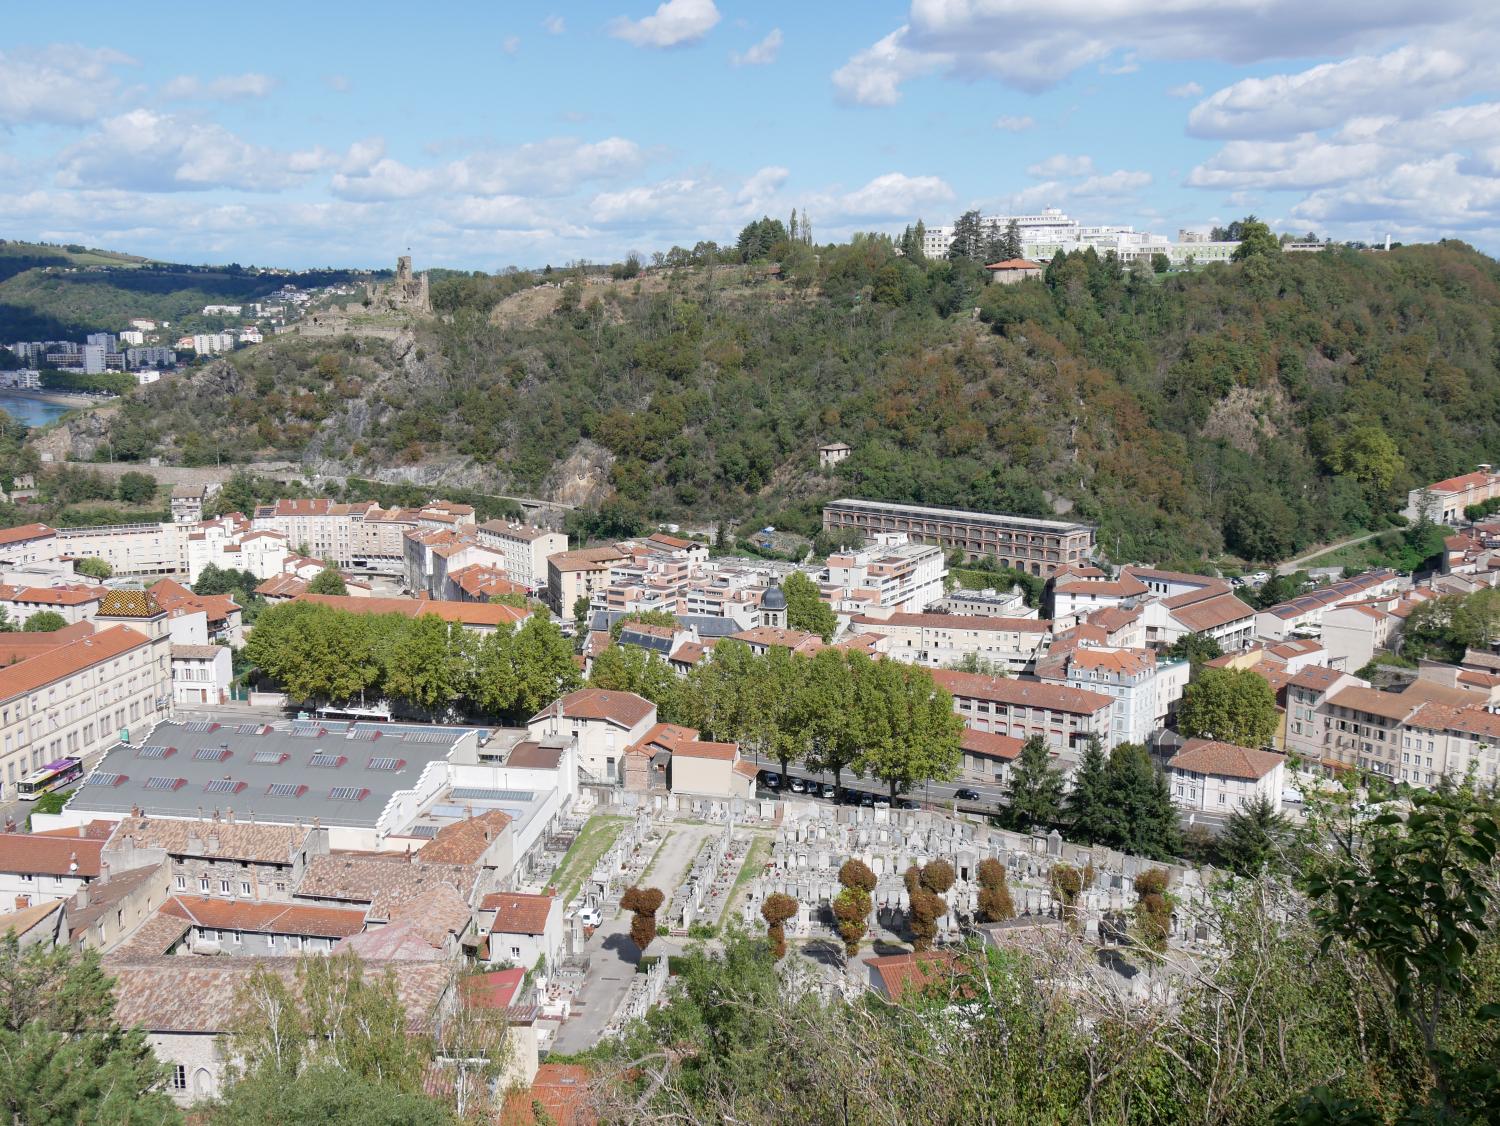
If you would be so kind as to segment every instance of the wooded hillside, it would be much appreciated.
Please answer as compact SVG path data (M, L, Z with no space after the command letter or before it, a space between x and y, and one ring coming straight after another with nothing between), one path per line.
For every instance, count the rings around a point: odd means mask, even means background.
M1495 261L1457 242L1377 253L1265 254L1191 273L1132 274L1090 253L1052 262L1043 281L990 287L971 261L927 263L897 256L887 238L861 238L846 246L791 247L778 273L760 266L682 265L626 279L572 278L542 312L509 313L536 293L525 275L435 280L436 318L408 341L278 339L144 392L126 404L110 434L115 458L241 459L301 455L372 477L397 467L442 467L429 479L533 495L576 487L595 513L590 528L616 534L653 518L763 522L813 532L819 501L840 494L1041 514L1064 508L1101 526L1100 544L1112 558L1184 563L1226 553L1269 560L1354 530L1384 528L1408 488L1500 457L1500 377L1495 356L1500 277ZM835 476L817 470L816 446L840 438L855 450Z

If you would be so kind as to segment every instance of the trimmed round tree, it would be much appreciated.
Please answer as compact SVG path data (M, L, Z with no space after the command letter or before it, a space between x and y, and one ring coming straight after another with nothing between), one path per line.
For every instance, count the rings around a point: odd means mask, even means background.
M1005 867L998 859L989 858L980 862L977 873L980 889L978 897L978 913L984 922L1001 922L1014 918L1016 914L1014 904L1008 889Z
M870 894L875 890L878 881L876 875L868 866L858 859L850 859L843 864L839 871L838 878L841 885L846 888L858 888Z
M1169 875L1165 869L1155 868L1139 874L1133 879L1138 898L1134 913L1144 944L1153 951L1160 953L1165 951L1170 930L1171 903L1166 893Z
M623 893L620 902L622 908L634 913L630 929L631 938L643 954L656 935L656 914L666 898L661 890L654 888L643 888L632 886Z
M798 903L793 897L779 892L768 896L761 906L760 913L768 928L768 937L775 957L778 961L786 954L787 948L784 931L784 923L797 915Z
M868 892L858 886L846 886L832 901L832 910L838 925L838 931L844 943L846 956L852 958L858 954L861 941L867 933L867 922L872 903Z

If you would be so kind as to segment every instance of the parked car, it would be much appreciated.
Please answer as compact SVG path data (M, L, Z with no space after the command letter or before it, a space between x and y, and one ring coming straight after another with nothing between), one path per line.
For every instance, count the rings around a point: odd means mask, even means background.
M763 784L766 789L775 791L781 789L781 780L779 775L774 773L769 773Z
M600 926L602 922L602 915L598 908L592 907L585 907L579 910L579 921L584 927L596 928Z
M896 804L896 808L907 810L914 810L920 808L919 803L912 799L908 798L900 798Z
M837 791L831 783L823 783L819 789L820 796L824 799L835 799Z
M955 790L955 798L960 801L966 801L977 802L982 800L981 795L974 789L965 787Z
M757 772L757 783L762 786L770 786L772 779L776 776L774 772L767 769L762 769Z
M807 792L807 784L803 779L793 777L790 781L790 788L792 792L801 794Z
M859 805L866 808L873 808L875 805L875 795L867 793L862 793L859 797Z

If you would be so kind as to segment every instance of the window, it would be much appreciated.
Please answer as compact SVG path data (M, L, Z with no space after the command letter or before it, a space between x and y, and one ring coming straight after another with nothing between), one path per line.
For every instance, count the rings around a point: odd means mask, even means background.
M209 877L205 876L200 878L199 884L201 892L207 894L210 889L210 882Z
M230 880L224 879L219 880L219 889L222 894L230 894L231 888Z
M513 960L519 960L521 956L521 948L517 946L511 946L511 956Z
M235 930L232 935L232 941L235 946L241 945L243 940L241 932Z
M1219 792L1218 798L1219 804L1224 804L1226 799L1226 795L1222 792Z
M173 1065L171 1080L171 1086L174 1091L187 1091L187 1075L185 1065L179 1064Z
M187 882L186 877L182 875L178 875L175 881L177 890L181 891L186 890Z
M276 946L276 936L273 934L268 934L266 940L267 950L274 950Z
M251 884L247 881L241 881L240 886L240 894L247 896L251 894Z

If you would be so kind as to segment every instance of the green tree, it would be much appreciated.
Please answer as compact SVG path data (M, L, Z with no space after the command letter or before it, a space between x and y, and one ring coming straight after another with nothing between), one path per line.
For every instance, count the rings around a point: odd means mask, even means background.
M1016 913L1014 904L1008 888L1006 868L1003 863L993 858L987 858L979 862L977 873L979 888L977 908L980 916L984 922L1002 922L1015 917Z
M118 482L117 495L120 502L136 505L146 505L156 500L157 482L153 476L135 471L130 471L123 474Z
M1206 668L1185 690L1178 711L1178 730L1186 736L1208 738L1252 748L1268 747L1274 737L1278 721L1275 699L1268 683L1252 670Z
M821 599L817 586L801 571L793 571L781 586L787 602L787 621L789 628L815 634L822 638L825 642L830 641L837 628L837 618L831 607Z
M1177 813L1166 778L1152 763L1145 746L1122 742L1111 751L1103 780L1108 822L1104 843L1131 854L1156 859L1169 859L1176 855L1181 845Z
M471 656L471 636L460 624L447 622L434 614L423 614L393 633L384 656L382 687L390 697L402 700L432 716L446 709L467 693Z
M784 924L796 915L798 908L797 900L788 895L777 892L768 896L762 904L760 913L768 928L767 936L774 955L778 960L786 955L786 946Z
M1006 784L1007 807L1005 819L1013 827L1022 832L1057 821L1062 810L1063 774L1050 765L1049 754L1045 741L1040 736L1031 736L1025 742L1009 772Z
M635 646L616 644L594 656L589 676L590 686L612 691L632 692L657 704L660 718L671 723L680 715L681 705L678 699L683 690L683 682L667 661L654 652Z
M855 678L854 697L860 745L856 768L886 783L893 805L898 794L924 782L952 778L961 762L962 719L954 713L951 695L937 687L926 669L893 661L870 662Z
M114 998L95 952L76 953L34 942L22 950L13 934L0 935L0 1103L7 1121L15 1123L177 1123L182 1119L164 1091L166 1075L140 1030L122 1030L116 1022Z
M310 580L307 589L308 593L322 595L344 596L348 594L347 586L343 577L339 570L331 565L325 565L323 569Z
M1189 633L1181 635L1163 654L1168 658L1188 660L1194 669L1223 655L1219 642L1211 636L1203 633Z
M1101 740L1095 735L1090 735L1073 778L1073 785L1065 800L1065 811L1069 826L1069 838L1088 844L1106 841L1110 838L1113 820L1108 783L1108 761Z
M804 666L804 676L797 690L791 721L805 732L808 744L807 763L810 770L832 773L836 789L842 789L843 773L859 758L860 744L855 685L856 669L867 672L872 663L866 655L848 658L842 650L826 648L817 652Z
M16 632L17 628L10 618L8 610L4 607L0 607L0 633L12 632Z
M1241 261L1258 256L1281 255L1280 243L1267 224L1261 221L1253 214L1240 221L1239 244L1231 255L1235 261Z
M1379 425L1361 425L1353 428L1337 439L1327 459L1331 468L1373 488L1379 494L1388 493L1398 476L1404 471L1405 463L1394 440Z
M1152 253L1151 262L1153 272L1159 275L1167 273L1170 269L1170 258L1165 254L1160 252Z
M32 633L43 633L54 632L66 628L68 623L61 613L54 611L38 611L27 618L23 628L23 632Z
M100 581L106 580L112 576L113 570L110 564L105 560L95 557L74 560L74 569L77 574Z
M572 608L572 612L576 629L581 635L585 627L590 611L590 599L586 596L579 596L575 601Z
M1288 842L1290 826L1286 818L1277 811L1269 799L1263 793L1230 814L1215 845L1215 851L1219 861L1241 876L1252 877L1258 875L1270 864L1279 859Z

